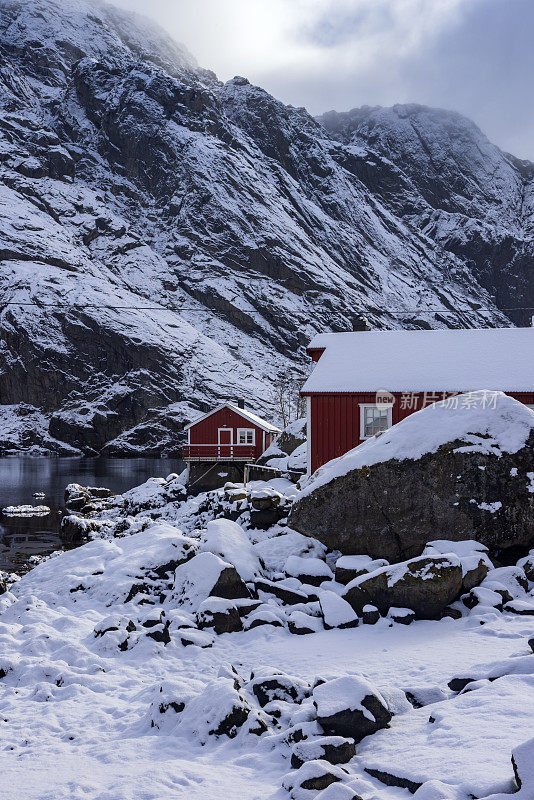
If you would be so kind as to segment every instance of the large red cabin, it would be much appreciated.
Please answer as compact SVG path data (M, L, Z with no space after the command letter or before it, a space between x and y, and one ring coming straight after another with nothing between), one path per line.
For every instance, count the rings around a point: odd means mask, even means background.
M257 460L280 432L278 428L241 406L230 403L223 403L195 420L185 427L188 433L188 442L183 449L183 457L186 462L251 462Z
M318 335L310 342L308 353L317 364L300 393L307 398L308 475L328 461L341 455L427 405L443 399L452 404L464 402L455 395L478 389L486 390L485 403L495 402L495 391L501 391L534 408L534 331L530 328L500 329L400 331L367 331Z

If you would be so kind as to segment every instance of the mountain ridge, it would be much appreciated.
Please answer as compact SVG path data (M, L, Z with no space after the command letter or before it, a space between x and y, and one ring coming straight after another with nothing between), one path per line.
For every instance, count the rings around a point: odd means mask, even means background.
M378 327L490 326L524 322L522 317L509 317L499 309L534 303L532 268L532 179L524 177L521 215L518 209L518 176L499 149L465 123L437 123L427 108L422 143L408 164L412 141L396 110L380 110L343 118L346 130L282 103L240 76L223 84L155 26L100 2L37 0L29 6L19 0L0 0L0 243L0 297L14 304L1 307L0 325L0 452L178 453L182 425L217 400L242 396L264 416L277 415L268 387L276 375L302 376L306 371L305 344L316 331L349 329L362 312ZM469 170L462 186L453 170L462 149ZM442 171L429 167L439 154ZM437 143L447 135L449 151ZM491 189L497 175L500 195ZM476 160L477 147L487 154Z

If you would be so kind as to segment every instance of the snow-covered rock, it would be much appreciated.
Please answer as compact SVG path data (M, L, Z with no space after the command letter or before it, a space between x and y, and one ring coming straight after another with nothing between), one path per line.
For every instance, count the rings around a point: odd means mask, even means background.
M313 691L313 701L317 711L317 719L325 731L332 734L351 738L358 742L365 737L388 725L392 715L388 708L384 699L376 689L363 677L349 676L327 681L315 687Z
M249 592L243 580L234 566L211 552L203 552L194 556L187 564L183 564L175 570L172 594L175 599L193 611L197 611L203 602L210 597L230 599L249 597Z
M234 681L229 678L219 678L206 686L203 691L187 703L184 710L181 714L179 725L181 732L190 732L203 744L207 743L209 736L234 738L245 725L247 731L261 735L267 728L268 718L243 695L240 691L235 688Z
M522 403L500 392L478 390L458 396L453 404L446 400L435 403L407 417L386 431L318 469L303 488L291 510L289 525L305 534L313 535L330 547L346 554L360 553L395 561L420 554L428 542L438 539L475 540L495 551L534 543L534 495L530 490L530 476L534 454L534 412Z
M40 593L53 606L62 604L66 598L84 605L89 602L110 605L125 602L151 591L166 574L170 575L194 555L197 544L194 540L183 535L180 530L165 522L158 522L141 532L123 538L110 540L100 539L88 543L82 547L63 553L60 558L46 561L34 568L26 577L23 591ZM19 584L13 587L14 594L22 590Z
M241 526L230 520L221 518L209 522L206 531L201 540L200 550L214 553L235 567L244 581L253 581L262 571L258 556L254 550L251 541Z
M358 616L350 604L336 593L332 591L324 590L319 593L319 600L324 621L325 628L343 628L356 627L358 624Z
M298 578L302 582L318 586L324 581L333 580L334 576L331 570L325 562L319 558L309 557L303 557L292 555L286 561L284 567L284 571L287 575Z
M362 613L365 606L369 604L376 606L381 613L386 613L391 606L399 608L409 608L421 618L431 619L439 617L444 608L459 597L462 587L462 569L460 561L453 553L446 556L423 556L376 570L369 574L365 574L351 581L344 590L343 596L358 613Z

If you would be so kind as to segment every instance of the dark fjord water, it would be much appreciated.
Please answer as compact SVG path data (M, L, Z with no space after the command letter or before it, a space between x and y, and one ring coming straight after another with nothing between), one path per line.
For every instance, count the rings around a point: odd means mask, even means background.
M172 472L182 472L184 463L176 459L161 459L139 458L126 459L112 458L37 458L21 456L0 458L0 570L17 571L24 570L30 556L44 554L67 547L60 534L60 526L63 510L64 491L67 484L73 482L91 486L104 486L117 493L123 492L145 481L150 477L165 477ZM1 513L1 509L11 505L47 505L51 510L49 515L37 517L11 517ZM46 498L33 498L34 492L45 492Z

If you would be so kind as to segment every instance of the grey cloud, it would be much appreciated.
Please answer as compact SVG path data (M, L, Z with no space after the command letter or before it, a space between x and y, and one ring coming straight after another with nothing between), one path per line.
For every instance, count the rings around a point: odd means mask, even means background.
M224 79L241 73L286 103L306 107L315 115L334 108L340 111L364 104L375 105L414 102L456 110L472 118L493 141L516 156L534 159L534 105L532 101L534 78L534 0L319 0L191 0L154 0L149 8L144 0L115 0L119 4L152 14L176 38L183 41L205 66L213 69ZM279 44L267 47L260 12L253 28L241 28L251 1L280 26ZM262 59L251 57L250 38L264 45ZM218 35L217 27L232 22L231 35Z

